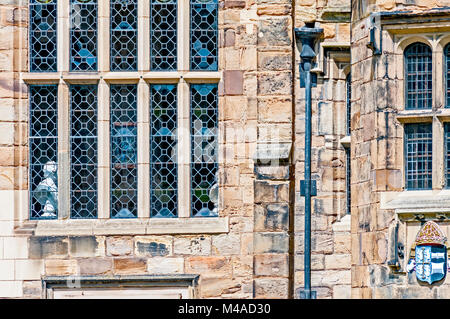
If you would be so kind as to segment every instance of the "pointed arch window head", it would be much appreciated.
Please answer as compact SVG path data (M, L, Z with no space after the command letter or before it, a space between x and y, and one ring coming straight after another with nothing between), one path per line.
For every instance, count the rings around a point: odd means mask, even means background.
M430 47L423 43L417 42L408 46L404 51L405 73L406 109L432 109L432 51Z

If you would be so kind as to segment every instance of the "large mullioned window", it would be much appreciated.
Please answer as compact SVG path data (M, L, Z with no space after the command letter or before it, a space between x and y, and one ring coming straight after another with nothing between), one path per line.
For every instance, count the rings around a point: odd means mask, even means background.
M445 98L446 103L446 107L450 107L450 44L447 44L444 50L444 70L445 78L446 96L446 100Z
M67 215L73 219L153 217L152 218L218 217L218 85L210 83L216 81L216 76L188 81L180 78L178 72L203 71L216 71L218 67L218 0L147 0L149 16L138 14L138 0L109 0L107 8L102 0L68 0L67 14L58 13L57 0L30 0L30 72L61 72L60 84L30 85L30 219L64 219ZM64 141L59 145L68 145L68 160L58 161L58 136ZM138 35L138 25L150 25L149 43L143 43L144 35ZM155 82L149 74L154 71L179 71L166 73L167 81L159 79ZM138 71L138 61L143 61L139 65L148 68L145 79L135 72L117 73L124 71ZM56 30L69 38L57 46ZM70 208L70 212L58 212L58 187L66 191L60 193L60 210ZM58 99L63 110L68 100L68 112L57 113ZM180 138L179 125L192 135ZM105 33L98 28L109 28L108 41L102 38ZM104 154L104 142L109 140L109 154ZM67 55L68 59L57 63L56 57ZM99 63L99 57L109 55L110 59ZM57 174L70 177L60 179L62 185L58 185ZM150 50L138 50L138 46L149 46ZM145 202L150 204L150 211L144 211ZM103 19L108 10L110 18L108 22ZM60 158L65 159L66 151L61 151ZM149 147L149 155L141 152ZM109 48L100 44L110 42ZM141 57L138 52L148 52ZM138 138L148 132L148 137ZM143 176L147 168L149 176ZM178 138L185 143L180 146ZM177 36L180 32L187 37Z
M30 72L51 72L57 70L57 53L56 49L57 45L57 0L31 0L29 5L30 15Z
M405 148L406 176L406 188L411 190L420 189L432 189L432 124L405 124Z
M432 109L432 53L431 49L428 45L418 42L410 45L404 50L406 93L406 109Z

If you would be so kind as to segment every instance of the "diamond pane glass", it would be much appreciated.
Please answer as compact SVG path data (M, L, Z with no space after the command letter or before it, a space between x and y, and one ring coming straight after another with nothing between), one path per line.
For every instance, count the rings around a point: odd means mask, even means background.
M177 201L178 197L177 190L178 185L177 180L177 135L176 131L177 127L177 89L176 85L168 84L162 85L151 85L150 120L150 163L151 203L151 217L160 218L170 218L177 217Z
M137 0L111 0L110 4L111 6L111 71L133 71L137 70L137 21L138 15Z
M151 53L151 70L177 70L177 0L151 0L151 7L150 11L151 19L151 33L150 37Z
M70 146L71 168L71 218L77 219L84 218L97 218L97 85L73 85L70 89Z
M30 72L56 72L57 70L57 0L30 0L29 6L30 14Z
M405 124L405 148L406 176L406 188L411 190L416 189L431 189L432 185L432 124Z
M97 71L97 0L71 0L70 50L70 71Z
M111 96L110 100L111 112L111 218L133 218L137 217L137 85L111 85Z
M191 70L206 70L215 71L218 67L218 12L218 0L190 0L191 22L190 30L191 44Z
M404 54L405 58L406 90L406 109L432 109L432 53L430 47L422 43L414 43L407 47Z
M58 192L57 179L58 145L57 122L57 98L58 90L56 85L31 85L29 93L30 104L29 121L30 132L29 139L29 160L30 166L29 170L30 192L30 219L56 219L58 212Z
M218 118L218 88L216 84L196 84L191 86L191 153L191 194L192 216L197 217L211 217L218 216L218 144L217 140Z

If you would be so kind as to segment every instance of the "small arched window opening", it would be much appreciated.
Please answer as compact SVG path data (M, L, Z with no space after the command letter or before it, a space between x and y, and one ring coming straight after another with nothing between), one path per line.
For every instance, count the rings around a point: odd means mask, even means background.
M416 42L408 46L404 51L406 92L406 109L432 109L432 53L431 49L428 45L418 42Z

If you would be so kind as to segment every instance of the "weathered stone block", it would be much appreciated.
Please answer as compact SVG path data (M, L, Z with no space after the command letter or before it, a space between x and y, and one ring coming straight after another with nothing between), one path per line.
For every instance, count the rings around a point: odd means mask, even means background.
M269 204L267 205L256 205L255 208L254 222L255 224L255 231L275 231L288 230L289 226L289 204Z
M225 95L242 95L243 93L243 71L237 70L225 70L224 73L224 89Z
M147 269L147 265L146 260L145 258L115 258L114 261L114 273L119 274L134 274L145 273Z
M292 72L272 72L270 73L266 73L258 74L258 95L291 95L292 89L292 84L291 86L292 78Z
M288 255L284 254L269 254L267 255L258 255L254 256L254 274L257 276L265 276L284 277L288 277L289 273Z
M82 275L105 275L111 273L113 268L113 263L111 258L88 258L84 259L80 259L78 262L80 273Z
M258 21L258 28L259 32L258 37L258 46L290 46L292 37L291 30L291 21L290 17L286 17L282 18L269 18Z
M40 280L42 275L44 274L44 262L41 260L15 260L15 280Z
M133 242L132 237L126 236L128 237L108 237L106 240L106 248L107 256L120 256L131 255L133 252Z
M207 236L184 236L182 237L178 237L174 238L174 255L211 255L211 237Z
M255 181L254 185L255 199L255 203L269 203L289 201L289 186L287 182L283 183L274 183L263 181Z
M271 253L287 253L289 246L289 239L288 234L283 232L279 233L254 233L254 251L256 254Z
M288 279L280 278L274 279L258 278L254 280L255 298L263 298L284 299L288 299Z
M62 258L67 257L68 253L68 237L55 237L30 237L29 248L29 258L32 259L55 258Z
M61 276L74 275L79 273L78 268L77 260L70 260L52 259L49 259L45 260L45 271L46 275L54 275Z
M159 256L168 256L172 254L172 236L139 236L135 238L135 256L146 256L150 257Z
M35 280L33 281L23 281L23 298L30 299L39 299L41 298L42 290L42 284L40 280Z
M288 180L289 178L289 165L255 165L254 167L254 171L256 175L256 178L260 180Z
M204 277L227 277L231 276L232 272L232 268L230 258L224 257L190 257L185 260L185 267L186 273L200 274Z
M170 274L183 273L184 269L184 258L171 258L155 257L147 259L147 269L148 273L153 274Z
M95 236L81 236L79 237L69 237L70 247L70 255L73 257L93 257L96 255L97 247L98 249L98 244Z
M241 249L240 236L233 234L222 234L224 235L212 236L212 252L216 255L220 255L224 256L231 255L235 255L239 254Z

